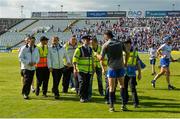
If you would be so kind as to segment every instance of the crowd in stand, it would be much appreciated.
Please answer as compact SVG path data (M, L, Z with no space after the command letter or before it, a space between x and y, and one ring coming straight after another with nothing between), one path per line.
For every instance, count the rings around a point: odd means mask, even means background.
M109 20L103 20L98 22L92 22L91 20L87 20L86 19L85 24L90 27L85 27L81 28L77 26L76 27L72 27L71 30L72 34L76 34L79 39L84 35L87 34L98 35L102 35L104 31L108 29L113 31L117 39L125 40L127 37L132 37L130 38L134 40L133 41L137 42L140 51L148 51L148 49L151 44L155 44L156 47L158 47L163 43L162 39L166 34L170 34L173 38L173 50L180 50L180 41L179 43L180 35L180 22L178 17L174 18L170 18L168 17L166 18L120 18L117 22L113 22ZM101 41L102 43L102 39L97 39Z

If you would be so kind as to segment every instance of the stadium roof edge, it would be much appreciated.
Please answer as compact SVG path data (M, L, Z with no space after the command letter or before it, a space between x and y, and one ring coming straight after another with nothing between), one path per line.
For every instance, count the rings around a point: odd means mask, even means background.
M1 19L17 19L30 20L94 20L92 19L99 20L107 20L108 19L113 20L114 19L115 20L120 18L122 17L113 17L115 18L111 17L107 18L108 17L104 18L100 17L99 18L97 17L95 18L0 18Z

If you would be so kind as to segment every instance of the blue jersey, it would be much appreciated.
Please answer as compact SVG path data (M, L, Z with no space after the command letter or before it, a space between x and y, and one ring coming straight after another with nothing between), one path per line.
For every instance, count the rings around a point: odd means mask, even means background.
M167 45L166 43L162 45L161 45L159 49L163 51L162 52L163 57L161 58L165 58L170 59L171 55L172 47L171 45Z

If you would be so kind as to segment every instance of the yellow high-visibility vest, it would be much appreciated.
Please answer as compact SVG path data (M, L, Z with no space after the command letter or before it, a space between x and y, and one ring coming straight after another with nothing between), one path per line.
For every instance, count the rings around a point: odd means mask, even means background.
M103 60L102 64L105 69L106 70L107 70L108 64L107 56L105 56Z
M94 66L100 68L101 68L100 61L94 54ZM101 52L102 47L98 45L97 48L97 49L96 53L98 54L102 53ZM95 52L94 49L93 51Z
M92 48L89 47L89 51L90 55L88 56L86 56L85 52L83 50L83 46L76 48L73 58L73 63L77 63L77 68L78 72L88 73L92 74L93 70L93 53Z
M137 65L138 51L131 51L130 54L127 64L130 66L136 66Z

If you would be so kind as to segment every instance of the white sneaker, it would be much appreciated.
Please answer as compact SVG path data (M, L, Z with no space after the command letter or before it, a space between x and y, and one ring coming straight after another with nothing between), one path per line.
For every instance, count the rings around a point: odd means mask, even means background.
M24 94L23 97L25 99L29 99L29 97L28 96Z
M71 88L71 91L76 91L76 89L75 88Z
M35 89L33 88L31 88L32 93L35 93Z
M109 112L114 112L116 110L113 108L109 108Z

